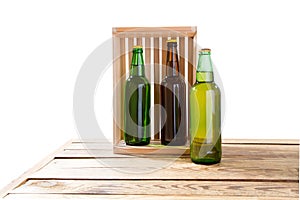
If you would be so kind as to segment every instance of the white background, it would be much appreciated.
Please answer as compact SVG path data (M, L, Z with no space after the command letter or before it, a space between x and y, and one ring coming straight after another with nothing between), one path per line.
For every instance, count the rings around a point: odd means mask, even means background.
M19 175L71 138L77 137L72 110L72 98L75 80L82 64L90 53L104 41L111 37L111 27L119 26L198 26L198 44L212 49L212 57L222 79L226 97L226 114L223 126L223 138L298 138L300 129L299 124L300 103L299 88L300 65L299 56L300 37L299 24L300 15L298 1L286 0L276 1L256 0L234 1L230 0L224 1L160 1L110 1L58 1L0 1L0 10L0 142L0 188ZM100 82L95 98L98 103L95 107L100 126L109 134L111 133L111 120L105 116L111 116L111 86L112 75L110 69L102 81L107 81L110 85ZM101 106L100 102L106 102L107 106Z

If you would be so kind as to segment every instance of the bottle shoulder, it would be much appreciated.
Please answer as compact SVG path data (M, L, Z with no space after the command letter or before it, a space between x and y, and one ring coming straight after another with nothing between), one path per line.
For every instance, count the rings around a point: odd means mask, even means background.
M212 90L218 93L220 93L220 89L216 83L214 82L204 82L198 83L196 82L191 88L191 92L203 91L207 91Z
M182 76L167 76L162 80L161 84L181 84L185 85L185 80L180 77Z
M142 76L129 76L129 77L126 81L127 84L147 84L148 86L149 82L146 77Z

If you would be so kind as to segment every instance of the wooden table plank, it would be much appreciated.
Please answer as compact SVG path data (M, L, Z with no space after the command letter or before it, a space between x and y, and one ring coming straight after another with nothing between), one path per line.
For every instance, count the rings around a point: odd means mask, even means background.
M92 166L91 168L89 159L81 159L80 162L81 166L64 165L54 164L55 166L49 165L28 177L31 178L44 178L73 179L79 178L92 179L184 179L211 180L261 180L284 181L290 180L297 181L299 176L298 167L298 161L271 160L254 160L230 158L223 158L222 162L213 166L197 165L193 163L187 158L183 158L175 161L170 159L130 158L107 159L103 160L99 159L99 162L103 162L107 167ZM66 159L65 163L68 162L72 163L72 159Z
M257 145L272 144L291 145L299 145L299 140L295 139L222 139L222 143L225 144L253 144ZM91 139L80 139L76 138L78 139L72 139L72 144L79 143L111 143L112 145L112 141L109 142L109 140Z
M238 144L222 144L223 152L223 157L236 157L236 156L244 158L257 158L258 160L261 158L294 158L299 159L299 145L270 145ZM79 144L73 145L72 143L71 148L67 148L62 152L57 154L55 158L82 158L105 157L131 157L133 156L118 154L114 154L111 147L107 145L98 146L97 144L90 144L86 146L82 146L82 150Z
M268 144L268 145L272 144L289 145L299 145L299 140L295 139L222 139L222 143L231 144L250 144L263 145Z
M55 159L46 166L45 165L44 169L50 169L79 168L85 168L89 167L94 168L98 167L99 168L104 167L108 168L115 167L119 168L120 167L128 167L132 165L132 162L136 163L140 161L144 161L144 158L133 157L129 159L123 158L118 158L117 160L114 158L85 159L78 158L74 159ZM275 158L271 159L267 159L261 158L257 164L257 159L253 159L241 158L233 162L229 162L233 159L227 158L223 158L222 163L218 165L220 165L224 162L227 163L223 165L232 167L241 163L247 162L252 162L250 167L254 165L272 165L273 168L279 168L286 167L297 168L298 166L297 159L293 159L289 160ZM214 166L196 165L191 163L189 158L179 158L175 159L171 158L156 158L147 158L147 161L154 162L162 161L164 162L168 162L169 165L173 165L173 168L177 168L182 166L189 167L194 167L194 166L202 168L211 168ZM134 166L138 168L138 165ZM174 164L172 163L177 162ZM163 166L158 166L161 167Z
M165 196L161 195L92 195L72 194L10 194L4 199L11 200L36 200L36 199L40 200L41 199L46 200L69 199L67 200L74 199L85 199L91 200L89 199L106 200L113 199L130 200L134 199L135 200L298 200L298 198L288 197L260 197L256 196L252 197L238 196L216 196L208 195L210 196L188 195L181 195L175 196L169 195Z
M113 148L113 144L111 143L86 143L88 144L80 143L73 143L71 144L64 149L67 150L78 150L93 149L91 150L105 149L112 150ZM235 145L239 145L242 144L243 146L248 145L255 145L256 147L258 146L267 145L268 148L274 148L274 144L275 146L275 148L283 149L287 149L287 150L295 148L296 149L298 145L294 144L286 144L284 145L275 143L267 144L262 144L244 143L223 143L224 148L233 144Z
M112 180L108 181L100 181L80 180L76 181L70 180L30 180L25 184L13 191L12 193L23 194L21 193L44 194L76 194L74 193L83 194L102 194L117 195L117 194L130 195L182 195L186 194L204 196L215 195L226 196L251 196L274 197L286 197L286 193L291 197L297 197L299 192L297 183L283 182L274 182L270 187L270 184L265 182L240 182L238 186L235 181L155 181L151 180L141 181L116 181Z
M247 140L223 140L223 154L221 163L209 166L193 164L188 156L179 157L175 159L170 155L144 155L140 157L129 155L113 154L111 143L93 140L85 143L77 141L62 147L49 157L27 172L20 178L1 191L3 195L9 194L4 199L109 199L237 199L297 199L299 195L299 140L293 140L282 141L276 140L265 140L261 141Z

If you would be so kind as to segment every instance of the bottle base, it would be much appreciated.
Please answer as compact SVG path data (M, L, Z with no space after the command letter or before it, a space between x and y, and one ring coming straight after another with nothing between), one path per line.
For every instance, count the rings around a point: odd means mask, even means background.
M163 145L170 146L185 146L186 144L186 142L178 141L180 142L174 141L161 141L162 146Z
M133 142L129 141L125 141L126 145L133 146L145 146L149 144L150 143L150 139L148 142L148 140L146 141L131 141Z
M209 165L220 163L221 159L204 158L196 159L195 159L191 158L192 162L196 164Z
M145 146L149 144L150 143L126 143L126 145L133 146Z

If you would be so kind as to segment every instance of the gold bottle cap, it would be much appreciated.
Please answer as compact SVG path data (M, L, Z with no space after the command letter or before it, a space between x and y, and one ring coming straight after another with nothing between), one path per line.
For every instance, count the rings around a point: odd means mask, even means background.
M208 52L206 53L211 52L211 49L207 48L206 48L204 48L198 51L201 53L202 52Z
M135 45L137 46L133 46L133 49L139 49L144 47L140 45Z
M177 43L177 40L175 39L171 39L166 41L168 42L166 43Z

